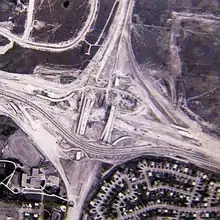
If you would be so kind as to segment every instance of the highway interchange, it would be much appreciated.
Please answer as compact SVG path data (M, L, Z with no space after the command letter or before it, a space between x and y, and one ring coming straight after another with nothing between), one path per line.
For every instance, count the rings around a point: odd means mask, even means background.
M54 82L49 82L36 76L26 75L18 75L4 71L0 71L1 82L0 97L2 103L0 108L2 113L10 115L29 135L35 142L36 138L36 131L31 127L35 122L34 115L39 115L40 121L39 129L46 127L48 132L43 133L45 140L48 135L52 135L56 140L56 134L69 143L69 151L76 149L80 149L89 159L105 161L115 164L119 163L140 155L147 154L166 156L176 158L180 157L191 162L204 167L219 169L220 165L218 161L220 157L219 140L204 133L200 125L193 121L160 93L157 86L152 79L142 72L135 59L132 49L130 35L132 27L132 12L134 4L134 0L118 0L119 6L116 14L108 34L99 50L81 75L83 75L78 84L74 82L68 85L60 85ZM129 144L122 146L119 144L114 145L100 141L88 140L84 137L74 133L65 123L59 121L56 116L56 107L54 107L54 115L51 115L45 105L49 105L50 101L57 102L61 100L69 100L75 92L84 90L86 88L92 88L97 91L104 90L107 94L113 90L117 91L117 95L126 92L137 98L142 103L140 108L145 110L142 112L134 112L130 114L123 113L117 110L116 117L112 123L114 128L127 132L128 138L133 140ZM79 42L84 41L86 35L90 29L97 15L98 5L97 7L98 0L90 0L91 10L83 29L79 33L77 37L68 41L55 44L40 43L29 40L27 36L29 31L25 31L25 37L16 36L4 27L0 27L0 34L5 37L11 42L16 43L25 48L30 48L36 50L48 51L57 53L68 50L77 46ZM114 85L114 80L119 74L127 71L132 72L133 81L131 90L123 91L118 87ZM54 157L63 157L65 150L60 149L59 146L50 144L50 148L59 148L59 150L52 150L55 152ZM65 178L62 167L56 163L57 158L53 160L55 166L61 174L62 178ZM154 113L154 119L144 117L143 112L147 110ZM51 151L45 151L44 146L40 144L39 149L43 151L49 159L54 155L49 155ZM10 103L16 103L18 109L12 110ZM48 91L48 96L42 95L39 91ZM68 109L67 116L72 114ZM32 113L26 111L26 109L31 109ZM68 180L64 181L68 188ZM30 13L28 19L33 19ZM69 189L69 196L71 200L71 193Z

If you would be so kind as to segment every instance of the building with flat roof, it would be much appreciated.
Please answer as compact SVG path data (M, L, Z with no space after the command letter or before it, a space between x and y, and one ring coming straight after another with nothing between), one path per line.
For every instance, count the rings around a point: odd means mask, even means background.
M28 175L25 173L22 174L21 183L21 187L23 188L27 187L27 185Z
M36 177L39 176L40 172L39 173L39 168L32 168L32 177Z
M30 182L31 187L35 188L36 189L42 188L41 187L41 180L40 176L38 177L31 177Z

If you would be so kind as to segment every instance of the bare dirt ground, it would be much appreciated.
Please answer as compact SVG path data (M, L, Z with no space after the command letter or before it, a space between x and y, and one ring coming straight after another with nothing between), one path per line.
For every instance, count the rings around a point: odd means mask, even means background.
M30 167L38 166L41 159L41 157L39 153L36 149L32 142L30 140L22 130L18 130L15 134L10 137L8 141L8 144L4 150L3 153L4 158L16 158L22 163Z

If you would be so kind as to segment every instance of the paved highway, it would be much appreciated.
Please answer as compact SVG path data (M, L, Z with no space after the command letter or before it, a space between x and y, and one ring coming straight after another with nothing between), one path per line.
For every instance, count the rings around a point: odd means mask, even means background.
M116 70L127 71L123 69L126 63L121 64L122 57L124 53L129 54L124 60L129 63L130 71L136 77L134 81L138 81L138 84L145 93L140 93L142 99L148 107L152 109L158 120L157 122L149 120L139 121L136 113L129 117L125 116L118 119L120 112L116 114L116 118L113 123L115 127L119 128L130 136L132 143L121 147L118 142L115 146L108 144L88 141L84 138L75 134L68 129L45 109L38 102L37 104L31 95L24 91L25 85L35 85L38 89L46 87L49 90L54 91L56 95L60 93L62 96L62 100L71 96L74 91L92 85L85 85L87 80L81 80L84 82L76 86L74 83L64 89L61 85L51 84L46 86L46 81L39 80L31 76L26 77L16 76L18 80L10 83L10 77L2 81L0 91L0 97L4 100L16 100L24 106L30 107L37 113L41 114L42 122L46 121L49 123L48 130L52 125L74 149L81 149L90 159L115 163L119 163L138 156L147 155L169 156L177 159L183 158L202 167L209 168L220 169L220 165L219 160L220 156L219 141L203 133L200 127L181 112L180 109L175 109L170 102L161 95L150 78L143 74L135 59L132 48L130 34L130 27L134 2L133 0L124 0L119 2L119 9L116 14L118 20L113 21L113 26L100 49L94 57L93 63L91 61L84 73L89 77L93 75L96 80L97 85L94 85L94 91L102 77L103 71L107 65L109 59L112 66L108 71L112 77ZM2 35L24 47L39 50L54 52L61 52L73 48L85 37L97 15L98 6L98 0L91 0L91 12L87 21L84 27L76 38L69 41L58 44L51 44L32 42L21 38L10 33L10 31L0 27L1 36ZM185 129L178 133L178 127L182 125ZM71 189L65 181L68 189L68 195L71 195ZM107 89L113 89L110 82ZM112 62L113 58L114 56L116 62ZM38 96L38 101L43 97ZM52 86L57 87L52 90ZM184 133L189 136L184 137ZM123 53L119 52L124 49ZM27 123L25 119L23 123ZM26 127L31 126L25 124ZM65 95L63 96L65 90Z
M180 155L186 158L190 161L194 161L202 165L207 165L216 168L220 167L217 162L215 163L219 157L218 150L215 155L216 157L213 161L213 157L205 158L202 156L197 156L198 152L202 152L203 148L200 149L192 144L189 143L189 147L186 149L182 148L179 146L173 146L165 141L152 140L146 141L146 144L139 146L132 145L124 147L115 146L113 147L110 145L99 145L94 143L90 143L71 132L58 122L41 108L33 103L28 101L26 97L14 94L11 92L5 91L2 89L0 89L0 94L4 97L11 98L20 102L24 103L40 113L52 124L55 126L62 135L69 143L75 147L77 147L86 153L90 158L100 160L109 161L116 160L114 161L126 160L139 155L148 154L163 154L175 157ZM185 144L185 141L182 142Z
M120 38L119 43L124 43L125 40L129 40L126 44L127 51L133 68L133 73L135 73L140 82L140 85L142 85L146 91L148 99L149 98L148 102L152 105L154 109L157 109L158 117L162 119L166 123L170 121L165 119L171 119L171 123L178 123L178 121L181 121L188 126L189 124L191 130L196 132L200 131L197 125L177 110L173 108L173 106L152 86L152 82L147 78L143 74L136 62L134 56L133 52L131 48L131 41L129 33L129 26L126 22L131 23L132 11L134 3L133 1L119 1L122 6L124 3L124 7L120 6L123 11L124 19L120 19L124 21L124 25L122 25L123 30L122 34L127 35L124 39L122 35L118 35ZM6 89L1 89L0 92L3 96L11 98L17 100L26 104L43 115L46 118L57 128L66 140L74 146L79 148L90 156L98 159L123 158L141 154L146 153L146 149L150 150L145 146L127 146L126 149L120 147L114 146L114 148L110 145L99 145L96 143L92 143L85 140L74 134L73 134L60 123L55 120L41 108L29 100L30 100L30 96L19 96L18 94L10 92ZM65 44L58 44L54 45L37 43L33 42L23 42L20 38L13 35L8 31L2 29L2 33L3 35L7 32L5 36L9 38L13 37L16 42L21 43L25 47L30 43L35 49L40 50L44 48L51 51L55 50L54 52L65 50L75 45L74 42L81 39L79 36L73 41L69 42L65 42ZM173 145L166 140L160 141L156 138L145 136L150 139L146 141L146 145L151 145L157 147L157 148L164 144L164 150L168 148ZM89 28L96 15L97 9L97 0L94 0L91 8L92 8L89 21L84 28L84 34ZM195 148L197 152L197 146L195 146L189 142L189 148ZM186 145L187 142L182 140L182 146ZM117 56L121 55L117 52ZM117 62L119 57L116 57ZM117 63L118 66L121 63ZM175 133L172 134L175 136Z

